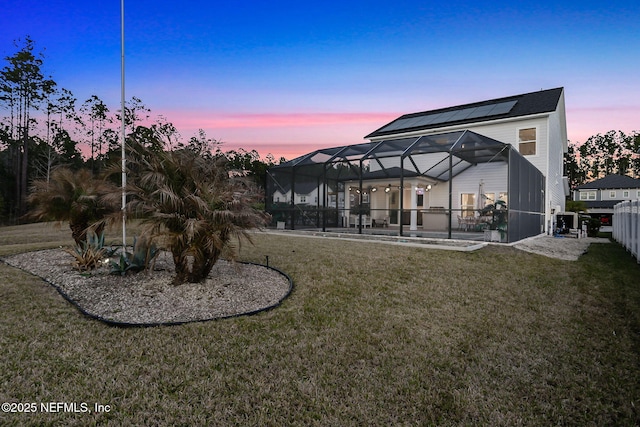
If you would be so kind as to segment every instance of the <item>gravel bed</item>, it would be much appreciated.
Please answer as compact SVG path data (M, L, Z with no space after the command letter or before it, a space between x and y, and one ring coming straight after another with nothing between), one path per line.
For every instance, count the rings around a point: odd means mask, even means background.
M109 274L109 269L106 265L90 272L80 273L72 267L73 257L60 248L20 254L2 258L6 263L45 279L59 290L61 294L86 314L112 324L141 325L174 324L208 320L258 312L278 305L291 291L291 281L287 276L277 270L254 264L234 263L219 259L205 283L187 283L176 286L170 283L174 275L173 261L170 253L164 252L159 255L153 271L123 276Z
M563 260L574 261L578 260L580 256L587 252L589 246L593 243L610 243L610 240L605 238L583 238L559 237L548 236L538 236L526 239L515 244L514 247L521 250L542 255L549 257Z

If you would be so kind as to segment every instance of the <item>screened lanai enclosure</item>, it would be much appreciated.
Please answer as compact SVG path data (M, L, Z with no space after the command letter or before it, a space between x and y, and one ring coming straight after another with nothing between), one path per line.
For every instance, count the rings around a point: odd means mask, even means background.
M466 130L461 131L385 140L318 150L270 168L267 175L266 209L272 215L272 227L291 230L310 230L435 238L513 242L544 232L545 179L542 173L508 144Z

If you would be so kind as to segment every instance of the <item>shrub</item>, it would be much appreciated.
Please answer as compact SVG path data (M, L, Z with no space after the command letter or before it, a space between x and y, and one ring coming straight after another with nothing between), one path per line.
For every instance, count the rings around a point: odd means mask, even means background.
M597 237L600 229L601 227L601 222L599 219L590 217L582 217L582 221L587 224L587 233L588 237Z
M125 251L121 253L119 258L111 261L111 273L116 274L125 275L129 272L137 272L149 269L159 253L158 249L151 239L143 235L139 239L134 236L133 247L132 252Z
M128 204L130 214L140 216L148 234L163 237L172 255L176 272L174 284L204 281L223 252L232 260L237 256L233 242L245 240L252 241L248 230L265 226L268 216L263 212L258 211L252 207L259 199L259 192L245 178L232 176L227 171L224 157L201 156L187 149L167 152L152 152L139 145L130 158L131 169L136 171L129 189L131 200Z
M75 258L74 267L81 271L86 271L94 269L99 266L100 263L108 252L107 248L104 247L104 233L101 233L99 237L94 231L91 230L86 233L86 240L72 249L67 249L65 250Z
M105 223L102 221L109 211L108 206L102 201L101 196L113 190L114 186L106 181L94 178L90 170L82 169L76 172L64 167L59 167L52 172L50 180L37 180L33 182L28 200L31 210L27 216L32 219L39 220L68 221L76 245L80 246L86 241L88 229L92 226L96 234L100 235L104 228Z

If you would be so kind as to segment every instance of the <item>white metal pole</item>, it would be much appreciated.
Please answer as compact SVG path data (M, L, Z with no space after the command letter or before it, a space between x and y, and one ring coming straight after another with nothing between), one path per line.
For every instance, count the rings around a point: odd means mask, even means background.
M125 135L125 44L124 39L125 35L124 30L124 0L121 0L121 149L122 187L122 231L123 253L124 253L126 246L126 182L127 178L126 173L126 152L125 148L126 144Z

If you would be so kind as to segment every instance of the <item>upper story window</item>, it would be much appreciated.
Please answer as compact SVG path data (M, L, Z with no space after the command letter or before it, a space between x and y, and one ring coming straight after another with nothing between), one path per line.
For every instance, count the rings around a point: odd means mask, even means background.
M611 199L615 199L616 197L616 191L610 191L609 196Z
M300 199L300 203L306 203L306 196L304 195L302 195L298 198Z
M580 194L580 200L595 200L596 198L596 191L581 191Z
M630 196L630 192L628 190L624 190L623 193L623 197L624 199L628 199Z
M536 147L537 135L536 128L525 128L518 130L518 149L520 153L525 156L530 155L536 155Z

